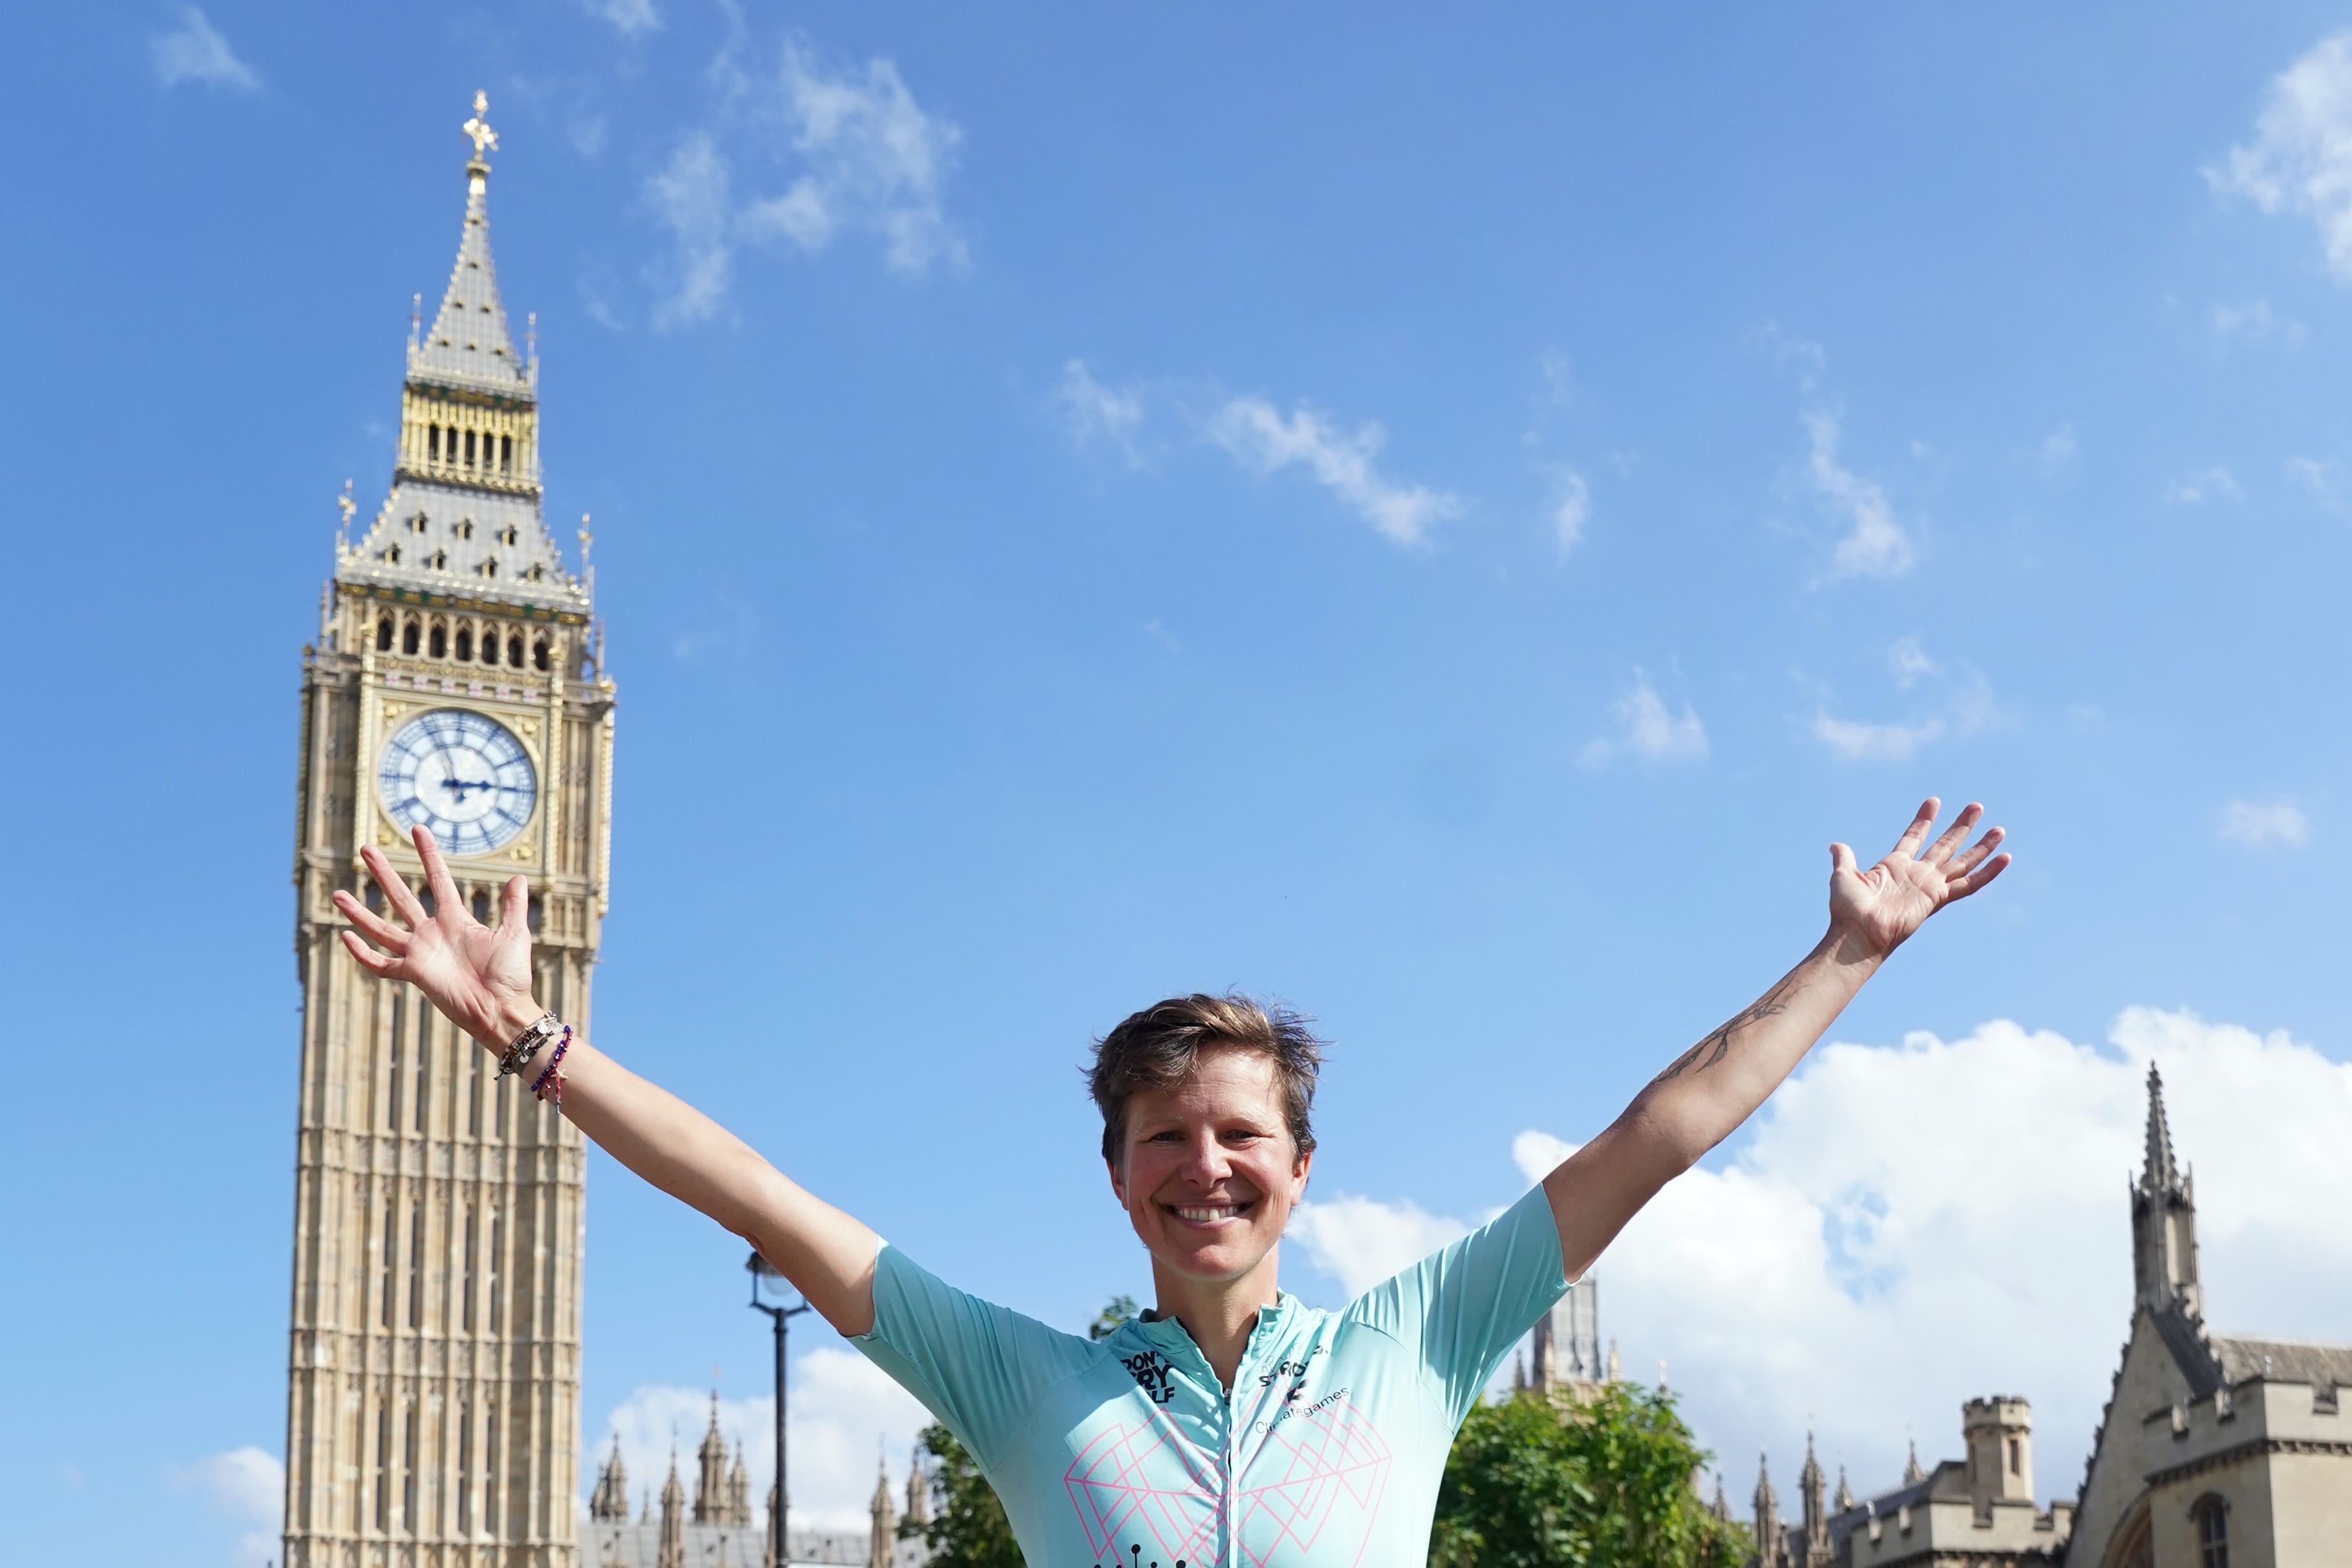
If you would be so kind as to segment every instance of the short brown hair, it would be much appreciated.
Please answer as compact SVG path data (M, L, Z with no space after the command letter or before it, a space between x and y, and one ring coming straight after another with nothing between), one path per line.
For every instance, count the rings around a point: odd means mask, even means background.
M1102 1148L1105 1160L1116 1167L1123 1150L1129 1101L1139 1089L1168 1087L1189 1076L1204 1051L1225 1048L1261 1052L1272 1059L1282 1094L1285 1120L1298 1156L1317 1146L1309 1117L1324 1044L1308 1030L1309 1019L1279 1004L1265 1004L1235 990L1218 997L1201 993L1165 999L1129 1016L1096 1043L1088 1078L1090 1092L1104 1119Z

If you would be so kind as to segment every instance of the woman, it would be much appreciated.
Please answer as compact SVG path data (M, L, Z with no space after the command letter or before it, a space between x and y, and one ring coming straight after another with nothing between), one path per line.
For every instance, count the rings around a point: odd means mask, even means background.
M1156 1307L1098 1343L1064 1333L944 1285L855 1218L804 1191L712 1121L572 1036L531 999L524 878L509 883L496 930L471 918L426 831L414 836L436 904L431 916L378 851L362 852L401 924L376 916L348 892L335 894L354 958L379 977L410 983L634 1172L751 1241L836 1329L925 1404L966 1444L996 1490L1032 1568L1422 1568L1444 1461L1456 1428L1515 1342L1656 1192L1734 1130L1772 1092L1886 956L1937 909L1986 885L2010 863L1997 827L1961 849L1982 810L1972 803L1930 844L1938 802L1927 800L1885 859L1864 872L1846 844L1832 844L1829 929L1809 955L1757 1001L1672 1061L1617 1119L1501 1217L1334 1312L1307 1308L1276 1289L1278 1242L1312 1168L1311 1103L1319 1048L1295 1016L1235 997L1172 998L1129 1018L1097 1045L1092 1080L1110 1186L1151 1256Z

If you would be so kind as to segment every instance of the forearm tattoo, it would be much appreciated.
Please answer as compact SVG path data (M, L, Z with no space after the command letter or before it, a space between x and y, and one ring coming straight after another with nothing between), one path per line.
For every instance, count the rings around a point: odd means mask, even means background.
M1727 1054L1733 1034L1743 1026L1759 1021L1786 1010L1786 998L1796 984L1793 977L1786 977L1762 998L1696 1043L1658 1074L1653 1082L1663 1082L1678 1077L1686 1070L1701 1073L1722 1061Z

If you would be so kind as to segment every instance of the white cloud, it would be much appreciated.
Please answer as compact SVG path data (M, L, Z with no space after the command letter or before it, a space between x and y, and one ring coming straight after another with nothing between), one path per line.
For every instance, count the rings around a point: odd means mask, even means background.
M1635 668L1631 683L1611 704L1613 731L1588 741L1578 756L1581 765L1591 769L1603 767L1623 756L1648 761L1701 761L1709 756L1709 744L1703 723L1686 700L1677 715L1663 699L1644 671Z
M1551 515L1552 530L1559 551L1563 559L1581 541L1590 515L1589 487L1583 476L1572 469L1560 469L1558 498L1554 504Z
M1924 703L1906 716L1895 720L1867 721L1838 716L1824 704L1817 707L1808 727L1811 737L1843 762L1904 762L1931 742L1977 735L2001 723L2004 716L1990 687L1981 673L1962 663L1948 669L1928 654L1917 637L1904 637L1890 644L1885 656L1890 677L1898 692L1919 691Z
M1811 724L1812 736L1843 761L1906 761L1926 744L1945 735L1947 727L1942 719L1934 717L1914 722L1877 722L1840 719L1824 711L1817 713Z
M2340 514L2347 508L2339 466L2334 461L2293 455L2285 463L2285 471L2289 478L2310 492L2326 509Z
M2078 439L2070 423L2062 423L2042 443L2037 450L2036 464L2044 476L2053 476L2072 464L2078 453Z
M2308 329L2300 322L2277 313L2267 298L2257 298L2240 304L2215 303L2210 311L2210 328L2216 341L2225 346L2240 344L2257 346L2275 345L2290 350L2300 349L2308 340Z
M168 1477L175 1487L201 1490L217 1510L235 1522L240 1531L231 1561L235 1568L258 1568L279 1556L283 1527L284 1469L279 1458L256 1447L247 1446L208 1456L193 1466L173 1469Z
M1800 386L1808 392L1816 386L1826 369L1826 350L1820 342L1787 332L1774 321L1769 321L1748 333L1749 345L1769 355L1777 365L1794 373Z
M865 1531L878 1447L902 1490L911 1442L930 1418L918 1402L855 1350L827 1346L793 1358L788 1416L792 1462L792 1515L794 1527ZM584 1454L583 1489L592 1486L617 1433L627 1474L633 1516L646 1490L657 1496L669 1469L673 1443L689 1501L696 1483L696 1453L711 1419L709 1391L663 1385L637 1387L612 1412ZM765 1521L765 1501L774 1473L773 1399L764 1396L719 1401L719 1427L730 1448L741 1442L758 1521Z
M2252 140L2231 149L2221 163L2204 171L2210 185L2221 194L2243 196L2266 214L2291 213L2307 216L2315 224L2328 266L2340 280L2352 282L2352 33L2337 33L2315 46L2272 81Z
M582 0L583 9L606 22L625 37L657 30L662 26L662 18L654 0Z
M1685 1412L1743 1490L1756 1434L1769 1433L1776 1471L1794 1475L1809 1418L1826 1462L1846 1459L1858 1492L1894 1485L1913 1428L1924 1459L1959 1456L1958 1405L1995 1390L2025 1395L2035 1410L2038 1496L2072 1496L2128 1323L2132 1288L2125 1182L2141 1164L2147 1064L2161 1065L2176 1150L2197 1172L2201 1268L2210 1320L2220 1332L2347 1337L2343 1301L2352 1299L2352 1205L2280 1202L2280 1194L2341 1192L2352 1184L2352 1070L2303 1043L2177 1013L2134 1008L2119 1017L2105 1050L1996 1020L1953 1042L1915 1032L1892 1048L1834 1043L1818 1049L1759 1113L1729 1161L1681 1176L1637 1217L1597 1265L1603 1334L1621 1340L1629 1366L1669 1360ZM1309 1249L1368 1277L1407 1235L1449 1236L1459 1225L1411 1205L1356 1197ZM1572 1146L1532 1131L1514 1142L1520 1174L1539 1180Z
M709 135L696 133L680 145L667 164L648 180L645 193L658 222L672 232L675 247L664 298L655 306L654 321L657 327L697 324L712 319L726 307L734 275L734 217L730 203L730 170L727 160Z
M1294 1211L1285 1236L1304 1247L1316 1268L1338 1282L1350 1299L1468 1232L1470 1222L1430 1214L1408 1200L1386 1202L1342 1193L1332 1197L1301 1202Z
M805 171L782 194L750 204L743 215L746 233L756 237L779 233L807 251L820 250L843 230L871 232L882 239L887 266L905 276L921 275L936 265L959 266L965 260L965 247L944 214L943 190L963 134L952 121L927 113L917 102L890 59L877 57L857 70L831 71L803 43L787 42L775 82L780 106Z
M1909 690L1922 678L1938 674L1939 666L1927 654L1919 639L1915 636L1906 636L1890 645L1887 655L1889 668L1898 690Z
M2264 801L2241 800L2228 801L2220 814L2217 830L2223 840L2258 849L2283 847L2299 848L2309 845L2314 827L2305 812L2294 802L2282 799Z
M1895 578L1907 574L1916 563L1916 547L1910 531L1896 515L1882 486L1845 467L1838 457L1842 429L1837 414L1817 409L1803 415L1810 443L1806 473L1816 492L1843 521L1846 530L1834 548L1822 579L1829 582L1858 578Z
M870 58L862 68L834 70L800 41L789 41L774 71L760 76L741 70L730 47L713 67L728 132L762 142L755 150L776 156L795 172L781 193L735 200L734 160L715 131L697 131L646 183L646 195L658 223L672 233L673 255L658 280L664 295L653 313L657 326L694 325L720 317L733 285L735 254L741 246L783 243L814 255L845 234L866 234L880 240L887 267L908 277L966 263L966 248L945 214L944 191L963 134L952 121L922 110L888 58Z
M1423 544L1433 525L1461 514L1464 503L1455 496L1422 486L1393 482L1381 474L1374 462L1386 439L1379 423L1367 422L1352 433L1340 431L1327 416L1302 402L1286 418L1264 397L1245 396L1230 399L1208 419L1204 434L1243 465L1264 476L1297 465L1389 538L1402 545Z
M1131 468L1144 465L1135 439L1145 413L1144 398L1141 387L1110 388L1097 380L1081 359L1067 361L1055 396L1067 419L1073 441L1082 448L1099 437L1117 446Z
M158 82L166 88L188 82L242 94L257 91L262 84L258 74L236 54L226 40L197 6L180 7L178 26L149 37L151 62Z
M2242 497L2242 490L2226 466L2213 465L2194 471L2174 483L2166 492L2166 497L2172 505L2199 506L2212 502L2235 501Z

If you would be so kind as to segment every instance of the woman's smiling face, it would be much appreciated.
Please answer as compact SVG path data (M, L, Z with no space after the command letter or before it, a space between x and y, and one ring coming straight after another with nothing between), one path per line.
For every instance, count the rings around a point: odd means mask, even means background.
M1205 1282L1240 1279L1272 1253L1307 1183L1312 1153L1300 1157L1286 1126L1281 1086L1272 1057L1261 1051L1224 1047L1202 1051L1192 1074L1172 1086L1138 1090L1128 1103L1123 1161L1111 1174L1114 1190L1156 1263L1184 1278Z

